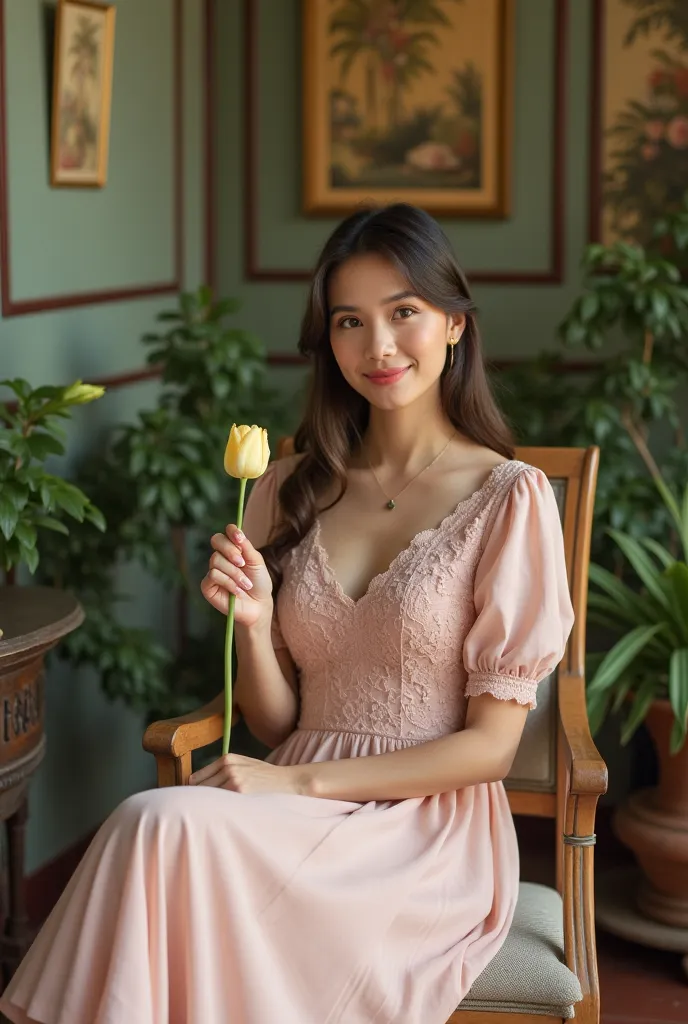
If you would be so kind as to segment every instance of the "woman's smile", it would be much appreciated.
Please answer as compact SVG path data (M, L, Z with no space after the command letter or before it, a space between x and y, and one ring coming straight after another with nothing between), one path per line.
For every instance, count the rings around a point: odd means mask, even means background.
M380 386L388 386L396 383L403 378L411 367L407 365L403 367L397 367L384 370L376 370L363 375L374 384Z

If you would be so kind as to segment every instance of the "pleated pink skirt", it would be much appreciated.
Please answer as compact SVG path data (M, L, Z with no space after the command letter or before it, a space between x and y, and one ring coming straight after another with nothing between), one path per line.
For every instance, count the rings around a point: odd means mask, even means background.
M63 894L0 1001L0 1010L15 1024L331 1024L443 1024L506 938L517 898L519 864L513 823L502 783L492 783L421 799L368 804L277 794L251 796L205 787L179 787L142 792L125 800L102 825ZM298 730L268 758L279 765L383 753L408 744L375 736Z

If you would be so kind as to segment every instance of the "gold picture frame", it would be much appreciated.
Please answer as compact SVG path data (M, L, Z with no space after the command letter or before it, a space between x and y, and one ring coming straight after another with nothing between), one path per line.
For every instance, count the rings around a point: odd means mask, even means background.
M506 218L510 211L512 106L513 98L514 0L430 0L417 6L413 21L395 16L396 0L331 1L303 0L303 205L305 214L344 215L366 201L414 203L439 216Z
M56 15L54 59L51 145L51 185L55 187L104 187L107 177L115 30L115 6L82 0L59 0Z

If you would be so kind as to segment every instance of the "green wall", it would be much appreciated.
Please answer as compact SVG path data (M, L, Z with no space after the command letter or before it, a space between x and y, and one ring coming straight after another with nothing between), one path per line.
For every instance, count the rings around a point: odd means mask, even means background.
M102 190L50 188L48 180L48 60L43 0L5 0L7 152L12 299L16 301L46 296L126 288L174 279L173 0L118 0L108 185ZM154 760L141 749L142 721L124 707L106 702L92 672L71 673L53 659L46 687L48 753L31 786L27 865L29 873L97 826L119 801L134 790L154 784ZM8 317L0 321L0 377L23 376L33 384L62 383L128 372L143 365L140 335L151 329L156 312L176 303L173 294ZM196 287L203 275L203 0L183 0L183 11L184 277L186 286ZM70 460L95 443L112 424L130 419L155 400L157 385L148 383L112 390L96 404L77 410L70 432ZM173 620L165 594L128 567L122 567L120 584L133 598L125 613L132 622L148 621L164 636Z

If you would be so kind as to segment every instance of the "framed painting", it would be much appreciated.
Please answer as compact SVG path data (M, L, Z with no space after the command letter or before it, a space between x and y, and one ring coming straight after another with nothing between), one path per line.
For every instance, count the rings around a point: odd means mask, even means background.
M679 205L688 185L688 0L595 0L593 24L594 62L590 201L590 238L608 244L618 240L644 244L649 240L654 222Z
M86 186L101 187L106 184L108 155L115 27L115 7L81 0L59 0L56 17L53 90L51 155L51 185L56 186Z
M364 201L408 201L442 216L506 218L509 214L514 0L303 0L303 205L306 213L339 215L349 212Z

